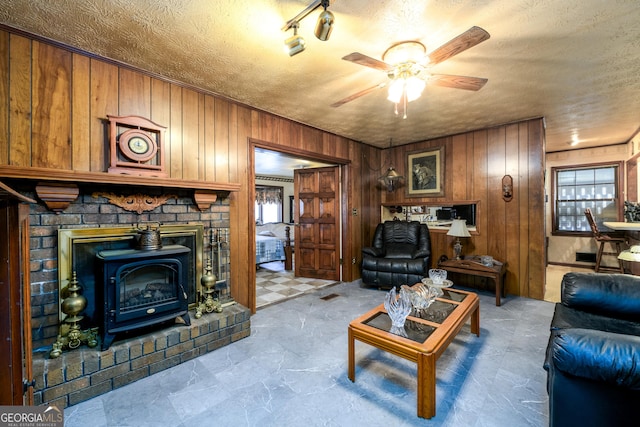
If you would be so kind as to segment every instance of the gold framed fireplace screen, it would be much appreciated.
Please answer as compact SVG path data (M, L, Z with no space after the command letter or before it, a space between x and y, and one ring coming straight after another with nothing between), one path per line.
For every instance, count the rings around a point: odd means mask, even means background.
M62 303L65 297L69 292L69 285L75 278L82 287L82 293L88 301L84 315L90 321L96 318L96 303L95 299L96 291L95 262L97 252L107 249L120 249L126 247L133 247L133 243L140 230L134 226L120 227L61 229L58 233L58 275L59 297L59 321L62 326L66 316L62 309ZM191 250L191 256L189 280L189 309L194 309L198 302L198 296L202 294L201 281L203 270L203 250L204 228L203 224L188 224L184 225L162 225L159 232L164 245L175 244L187 247Z

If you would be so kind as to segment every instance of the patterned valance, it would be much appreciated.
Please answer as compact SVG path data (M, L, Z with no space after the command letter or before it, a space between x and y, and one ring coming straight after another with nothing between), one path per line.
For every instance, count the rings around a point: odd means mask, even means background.
M256 203L261 204L273 204L282 203L283 191L283 187L256 187Z

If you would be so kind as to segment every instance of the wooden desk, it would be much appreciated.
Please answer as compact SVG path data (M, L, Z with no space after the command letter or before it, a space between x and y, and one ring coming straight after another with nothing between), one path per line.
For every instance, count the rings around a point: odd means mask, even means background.
M474 276L486 277L494 280L495 284L496 302L496 306L501 306L501 296L505 297L504 280L506 273L506 269L505 264L494 260L493 266L486 266L480 263L480 257L474 256L470 256L460 260L452 259L440 262L438 267L452 273L459 273Z

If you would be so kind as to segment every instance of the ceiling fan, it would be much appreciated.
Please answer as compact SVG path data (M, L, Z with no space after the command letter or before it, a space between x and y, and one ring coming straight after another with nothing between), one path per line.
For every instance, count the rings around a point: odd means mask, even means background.
M483 78L429 73L431 67L464 51L490 38L489 33L480 27L474 26L433 51L426 56L426 47L418 41L403 41L392 45L383 53L381 61L357 52L346 55L341 59L386 72L390 80L365 89L330 105L335 108L354 100L375 90L389 85L388 99L396 104L396 115L399 104L404 111L403 115L405 119L407 103L419 98L427 82L440 86L476 91L482 88L488 80Z

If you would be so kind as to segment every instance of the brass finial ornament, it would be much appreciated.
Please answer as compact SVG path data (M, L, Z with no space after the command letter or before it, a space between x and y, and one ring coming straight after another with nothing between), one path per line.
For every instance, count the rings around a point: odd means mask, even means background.
M73 271L71 280L67 289L68 294L61 303L61 310L66 316L63 322L60 326L60 333L50 353L51 358L59 357L64 349L73 349L77 348L83 343L92 348L98 345L98 341L97 336L98 332L98 328L92 328L82 332L80 323L84 317L81 314L87 306L87 300L81 293L82 287L77 279L77 273Z
M205 268L205 274L201 277L202 293L202 301L196 309L195 316L196 318L200 318L205 312L208 313L216 312L218 313L222 312L222 304L214 297L216 281L216 276L212 273L211 258L208 258Z

